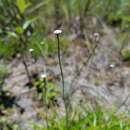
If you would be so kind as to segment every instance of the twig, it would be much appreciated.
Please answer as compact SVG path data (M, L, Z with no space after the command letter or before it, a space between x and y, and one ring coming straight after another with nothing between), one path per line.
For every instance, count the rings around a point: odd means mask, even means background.
M75 73L74 78L73 78L70 86L74 86L72 85L76 82L74 81L77 81L77 78L80 77L82 71L85 65L86 66L88 67L89 63L91 59L94 55L95 53L96 48L97 50L98 44L95 44L94 48L92 50L93 53L90 53L90 54L87 59L84 65L83 63L82 65L79 69L78 72L79 72L77 76L77 73Z

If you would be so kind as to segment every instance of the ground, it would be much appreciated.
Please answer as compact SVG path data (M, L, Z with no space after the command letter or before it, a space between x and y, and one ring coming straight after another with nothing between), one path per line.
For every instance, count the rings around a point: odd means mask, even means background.
M73 42L66 51L66 53L63 57L63 68L65 79L66 90L66 94L75 92L72 98L75 106L82 100L87 104L89 102L92 104L99 104L104 106L108 108L112 108L113 107L117 108L117 112L128 110L130 109L130 101L129 97L130 87L129 89L130 83L129 77L130 75L130 68L127 63L123 62L120 56L119 49L116 42L116 36L117 32L108 27L104 26L102 30L103 34L100 38L100 43L99 41L98 46L95 51L94 55L89 62L89 64L84 64L87 60L88 53L88 49L85 42L84 45L74 43L77 40L71 41ZM12 63L8 64L9 76L6 78L5 83L6 88L13 94L16 98L17 105L14 105L11 109L12 113L11 120L13 120L20 123L22 127L28 128L29 122L42 123L38 116L39 111L43 111L42 106L37 100L33 100L32 98L35 93L35 88L25 87L28 82L24 67L18 59L13 59ZM53 56L55 57L47 59L47 72L52 78L59 87L61 87L60 80L60 73L57 56ZM36 72L43 73L43 66L45 63L43 58L39 58L39 60L35 63L28 59L29 69L32 73ZM59 109L62 113L64 112L62 99L61 101L60 97L58 101L59 105ZM78 76L74 76L78 73ZM74 99L78 99L78 101Z

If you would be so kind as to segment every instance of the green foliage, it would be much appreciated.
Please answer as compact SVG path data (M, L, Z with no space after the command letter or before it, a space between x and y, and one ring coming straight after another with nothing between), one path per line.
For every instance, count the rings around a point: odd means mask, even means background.
M22 14L24 13L26 8L30 6L30 3L26 3L26 1L24 0L16 0L16 5L17 5L19 9Z
M43 100L44 103L46 103L46 105L50 105L54 103L53 102L56 98L58 96L58 92L57 87L54 83L47 83L47 84L43 81L45 80L39 80L35 82L35 86L37 90L39 99L42 100Z
M112 25L117 27L124 31L128 31L127 34L121 34L120 39L121 44L127 43L129 33L130 23L130 8L130 0L58 0L60 1L52 0L14 0L0 0L0 54L0 58L11 59L19 53L23 54L26 53L27 55L30 48L34 49L33 54L33 58L34 56L37 60L40 56L45 57L52 57L57 54L57 43L54 36L48 35L52 32L55 27L63 25L65 32L66 26L66 22L71 23L70 30L74 30L73 26L76 22L76 27L80 26L79 29L83 28L83 32L89 29L86 20L89 24L89 20L91 20L91 17L97 18L102 21ZM105 113L99 108L94 111L82 110L70 111L69 130L130 130L129 121L130 121L127 117L123 118L121 116L117 117L112 113ZM57 86L54 84L49 82L46 86L44 80L37 80L35 84L36 89L38 98L48 105L53 104L54 99L56 99L58 95ZM49 126L48 130L65 130L65 117L59 118L54 118L48 117ZM5 130L17 130L17 126L15 126L5 118L1 117L0 120L0 129ZM7 71L5 65L0 65L0 86L2 82L3 84L3 80L7 75ZM70 41L67 40L67 38L60 38L62 51L65 52L69 45ZM121 52L122 59L126 61L130 59L130 49L123 49ZM45 126L40 126L36 124L34 127L35 130L46 130ZM101 82L100 80L95 81L96 86L100 86ZM74 19L80 18L80 25ZM82 107L78 109L83 109ZM90 29L92 25L91 24Z
M10 57L16 55L16 53L21 52L27 48L26 50L30 49L28 48L32 48L35 50L34 53L35 57L37 57L41 56L41 49L43 54L47 53L47 56L53 55L56 51L56 47L55 40L49 37L50 38L44 38L47 36L43 34L49 30L53 28L53 27L56 21L55 15L56 13L55 7L57 3L50 0L44 0L46 1L38 0L39 1L33 0L28 1L24 0L16 0L15 2L11 0L1 0L0 3L0 9L1 13L0 18L0 34L2 37L1 36L0 40L2 44L7 42L7 38L8 40L8 44L6 45L0 45L0 53L1 57L3 56L4 58L9 56ZM63 23L67 21L75 23L74 22L75 18L78 16L82 17L81 24L85 24L80 26L82 27L84 31L87 26L87 24L83 21L86 21L88 15L89 16L93 16L98 18L101 19L105 17L108 23L113 24L115 23L124 30L124 29L128 29L129 31L129 8L130 4L129 0L121 1L123 0L106 0L108 1L100 0L92 0L94 1L88 0L80 0L82 1L76 0L62 0L58 1L58 11L60 16L58 17L57 21L61 21L58 23ZM20 39L23 35L25 40L26 46L24 49L20 47L22 42ZM44 43L42 42L46 43L42 46L41 47L40 43ZM30 9L32 13L31 15L30 13ZM32 28L32 25L36 25L34 26ZM8 53L6 53L7 50ZM9 54L10 51L11 54Z
M0 85L3 83L5 78L8 74L8 72L6 66L2 64L0 64Z
M75 120L70 121L69 130L100 130L126 130L130 129L129 122L130 121L126 116L124 121L124 116L117 116L113 113L107 112L103 112L101 108L95 110L97 111L91 111L91 110L82 112L75 115L76 118L76 116L79 117ZM64 124L65 122L65 118L63 117L58 120L53 119L55 118L49 119L49 125L48 130L65 130ZM42 126L34 124L34 130L45 130L47 129Z
M0 64L0 79L2 79L6 77L8 73L6 66L7 65Z
M9 118L5 116L1 116L0 121L0 129L3 130L20 130L17 124L14 123L7 119Z
M37 58L41 56L46 57L53 56L57 54L57 43L55 37L53 38L48 37L50 38L45 38L40 34L42 33L36 32L31 35L33 36L28 39L29 43L27 47L28 49L30 48L34 49L33 56ZM62 45L62 49L65 53L66 50L69 46L69 41L65 38L61 38L60 40L61 40Z
M125 29L129 29L129 24L130 20L129 18L130 16L128 12L129 12L130 1L126 0L125 1L119 0L114 0L116 1L109 0L110 2L111 7L110 5L108 9L107 15L108 19L107 17L108 23L109 23L114 25L115 27L115 25L120 27L120 28L124 30Z
M33 32L32 23L34 23L36 19L35 17L31 18L27 18L25 15L26 10L30 3L26 3L26 1L24 0L16 0L16 2L11 1L7 0L5 1L1 1L1 3L0 10L2 11L0 27L1 27L0 35L2 35L1 40L0 38L1 46L1 54L0 52L1 57L6 58L13 56L16 56L18 52L19 53L23 55L24 53L27 49L28 38L32 35Z
M0 57L5 59L11 59L15 55L19 49L18 49L18 45L17 44L16 45L14 40L13 41L10 41L10 43L4 43L4 42L2 42L0 43ZM14 46L16 46L14 47ZM15 48L16 47L16 48Z
M130 60L130 49L123 49L121 52L122 59L125 61Z

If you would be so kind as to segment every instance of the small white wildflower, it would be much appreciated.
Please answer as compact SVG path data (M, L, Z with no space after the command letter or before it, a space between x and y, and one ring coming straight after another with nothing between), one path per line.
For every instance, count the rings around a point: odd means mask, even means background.
M55 30L53 33L56 35L63 33L62 32L62 30Z
M109 64L110 68L114 68L115 66L115 64L110 64L110 66Z
M47 76L48 75L44 73L40 75L40 77L41 79L45 79Z
M99 33L94 33L93 35L94 37L96 42L98 42L100 37Z
M100 36L99 35L99 33L94 33L93 35L96 37Z
M31 48L30 47L29 52L33 52L35 50Z

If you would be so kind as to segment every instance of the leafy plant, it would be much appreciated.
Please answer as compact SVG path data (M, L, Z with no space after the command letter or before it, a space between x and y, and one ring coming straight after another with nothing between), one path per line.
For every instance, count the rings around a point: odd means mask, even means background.
M55 102L54 101L58 95L59 92L58 91L56 88L57 88L55 84L53 83L47 83L45 87L45 82L42 80L38 80L37 82L36 80L34 87L35 85L38 94L39 100L43 101L44 104L46 101L47 105L51 105Z
M130 60L130 49L123 49L121 52L122 59L125 61Z
M0 130L20 130L18 125L15 123L10 121L7 116L1 116L0 121Z
M30 3L26 3L26 1L24 0L16 0L16 4L22 14L24 13L27 8L31 5Z
M3 23L5 19L6 21L6 17L9 16L9 18L8 22L4 22L6 23L0 26L2 26L1 32L4 37L3 39L3 43L7 38L9 43L12 39L13 45L13 47L11 46L14 49L12 53L15 54L20 53L22 62L25 68L26 72L29 82L31 82L31 76L29 71L28 66L26 62L26 58L27 48L28 38L31 34L32 27L31 25L33 21L32 19L30 20L26 20L25 13L26 8L30 5L24 1L26 0L17 0L16 3L13 2L9 0L5 0L7 1L2 1L0 2L4 5L0 8L3 14L3 21L2 21ZM7 11L4 9L7 8ZM17 46L19 48L15 48ZM6 49L4 50L7 51ZM5 53L7 52L3 52ZM6 12L8 13L5 13Z

